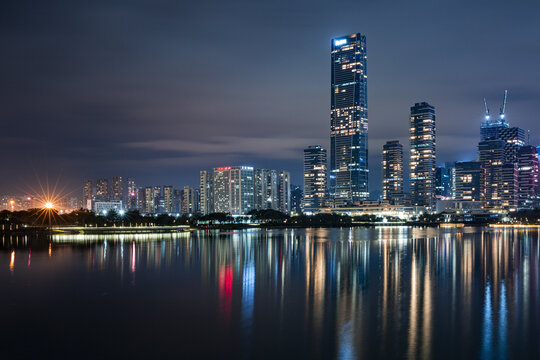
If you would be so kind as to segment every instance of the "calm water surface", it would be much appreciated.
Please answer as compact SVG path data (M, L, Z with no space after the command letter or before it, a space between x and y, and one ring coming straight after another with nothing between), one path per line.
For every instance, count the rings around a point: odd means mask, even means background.
M5 358L230 358L303 358L506 359L540 358L540 239L537 230L493 230L470 228L448 230L388 227L368 229L357 228L218 231L171 235L79 236L56 236L51 239L33 239L25 237L3 237L0 249L0 357Z

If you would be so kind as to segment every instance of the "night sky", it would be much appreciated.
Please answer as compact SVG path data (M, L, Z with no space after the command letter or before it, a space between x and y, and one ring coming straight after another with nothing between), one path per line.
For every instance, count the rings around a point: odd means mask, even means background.
M330 38L360 31L367 36L370 173L370 190L380 190L380 152L385 140L398 139L408 146L408 112L413 102L426 101L437 107L437 162L474 159L483 115L482 97L487 97L492 113L498 113L504 90L508 88L507 118L511 125L531 130L531 144L540 144L540 4L532 1L279 1L227 1L91 0L41 1L7 0L0 4L0 120L0 149L2 157L0 193L27 191L40 179L57 180L80 195L83 177L134 176L138 185L198 185L199 170L228 165L249 165L290 170L293 183L302 184L302 148L315 144L329 145L330 109Z

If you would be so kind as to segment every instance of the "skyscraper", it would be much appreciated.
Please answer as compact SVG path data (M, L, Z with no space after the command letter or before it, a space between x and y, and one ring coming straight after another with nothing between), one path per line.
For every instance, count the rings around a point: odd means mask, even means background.
M121 201L125 202L124 197L124 182L123 177L119 176L114 176L113 178L112 176L111 196L111 200L117 201Z
M138 208L137 201L138 192L136 186L135 180L132 178L127 178L127 201L126 206L128 210L134 210Z
M174 190L172 186L163 186L163 210L165 213L170 214L174 212Z
M305 213L310 213L318 210L326 205L327 195L327 151L318 145L316 146L310 146L304 150L304 195L303 208Z
M93 189L92 180L88 179L84 179L83 198L83 207L87 209L92 209L92 201L94 196L93 191Z
M438 199L448 199L452 198L452 192L453 182L452 184L453 178L452 169L444 167L436 167L435 184L435 197Z
M331 46L331 129L330 195L336 206L340 206L360 201L369 197L368 186L368 116L367 93L367 70L366 37L361 34L357 33L333 39Z
M410 188L412 205L419 206L433 207L434 203L435 187L436 147L436 140L435 107L425 102L417 103L411 108L410 119Z
M266 169L254 169L254 208L257 210L262 210L269 209L278 210L279 204L279 198L278 187L279 189L278 171Z
M213 202L214 196L213 176L212 172L208 171L200 171L200 210L201 214L206 215L214 212L214 206Z
M230 213L234 215L243 215L249 213L254 207L254 172L253 167L243 166L236 166L232 167L223 167L215 168L213 173L214 183L214 212L221 212Z
M144 213L150 214L155 213L156 209L155 204L155 193L153 188L151 187L146 187L144 190L144 207L143 209Z
M278 210L284 213L289 214L291 210L291 204L290 200L291 196L290 185L290 173L286 171L279 171L279 182L278 186L279 198L279 203Z
M539 166L538 153L536 147L532 146L522 146L517 153L518 159L518 207L524 209L529 209L534 207L539 193L539 188L540 184L539 179Z
M190 215L198 213L198 195L196 189L190 186L184 186L183 192L182 213L185 215Z
M483 169L484 174L482 190L483 194L484 194L485 206L489 208L496 208L501 206L501 195L502 185L500 184L502 167L504 160L504 155L505 141L498 139L488 139L490 140L481 141L478 145L479 160Z
M382 183L383 199L394 202L403 200L404 195L403 182L404 184L403 171L403 147L397 139L392 141L388 141L383 147L382 158Z
M504 163L509 164L514 164L518 162L518 154L520 147L524 146L528 143L527 138L527 133L525 130L518 127L513 127L509 128L501 129L500 134L499 132L500 139L504 141Z
M455 199L459 201L474 201L483 202L482 182L483 180L483 168L481 162L475 161L468 161L464 162L456 162L455 167Z
M109 191L108 180L104 178L99 178L101 179L97 179L96 186L96 195L95 197L97 201L109 201Z

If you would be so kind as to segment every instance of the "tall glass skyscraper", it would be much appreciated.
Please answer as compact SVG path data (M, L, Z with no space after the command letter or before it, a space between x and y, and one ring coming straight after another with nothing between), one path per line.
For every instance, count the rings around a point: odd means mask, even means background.
M369 197L368 186L368 130L366 37L359 33L333 39L331 46L331 133L330 194L335 206L341 206L360 201Z
M411 107L410 120L410 188L412 205L417 206L423 206L431 208L434 206L435 187L436 155L436 143L435 108L426 102L418 103Z

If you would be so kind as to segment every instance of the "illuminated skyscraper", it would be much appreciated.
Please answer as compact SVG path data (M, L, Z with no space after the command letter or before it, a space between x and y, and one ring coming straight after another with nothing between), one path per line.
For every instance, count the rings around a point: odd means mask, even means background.
M366 37L358 33L333 39L331 46L331 131L330 194L336 206L340 206L360 201L369 197L368 186L368 116L367 93L367 70Z
M484 170L481 163L477 161L468 161L466 162L456 162L455 167L455 199L459 201L473 201L482 202L484 201L482 189L483 174Z
M83 207L87 209L92 209L92 203L91 203L94 197L92 180L88 179L84 179L83 198Z
M200 210L201 214L206 215L214 212L214 203L213 205L214 197L213 176L212 172L208 171L200 171Z
M95 197L97 201L109 201L109 191L108 180L104 178L99 178L101 179L97 179L96 186L96 195Z
M111 195L110 199L116 201L120 200L124 202L124 182L123 177L119 176L112 177Z
M127 181L127 197L126 206L128 210L134 210L138 208L137 201L138 192L136 187L135 180L132 178L128 178Z
M170 214L174 212L174 190L172 186L163 186L163 209L164 213Z
M434 204L435 186L436 156L436 140L435 107L425 102L417 103L411 108L410 119L410 188L412 205L433 208Z
M522 146L517 154L518 158L518 208L527 209L533 208L537 200L539 193L539 188L540 184L539 179L539 166L538 153L536 147L532 146Z
M197 190L189 186L185 186L183 191L182 214L187 215L192 215L198 213L198 194Z
M278 187L279 199L279 203L278 210L284 213L289 214L291 210L291 196L290 173L286 171L279 171L279 182Z
M266 169L254 169L254 208L257 210L264 210L269 209L278 210L279 200L279 192L278 171Z
M149 214L155 213L156 212L155 201L155 195L154 188L150 187L146 187L144 190L144 207L143 212Z
M327 151L318 145L316 146L310 146L304 150L304 195L303 208L304 212L311 213L318 210L326 205L327 197Z
M230 213L234 215L243 215L254 209L254 171L253 167L243 166L235 166L233 167L225 167L215 168L213 173L214 183L214 212L221 212Z
M403 165L403 146L396 140L392 141L388 141L383 147L382 158L382 164L383 200L387 200L392 202L401 201L404 199L404 192L403 185L404 181L403 172L404 172Z

